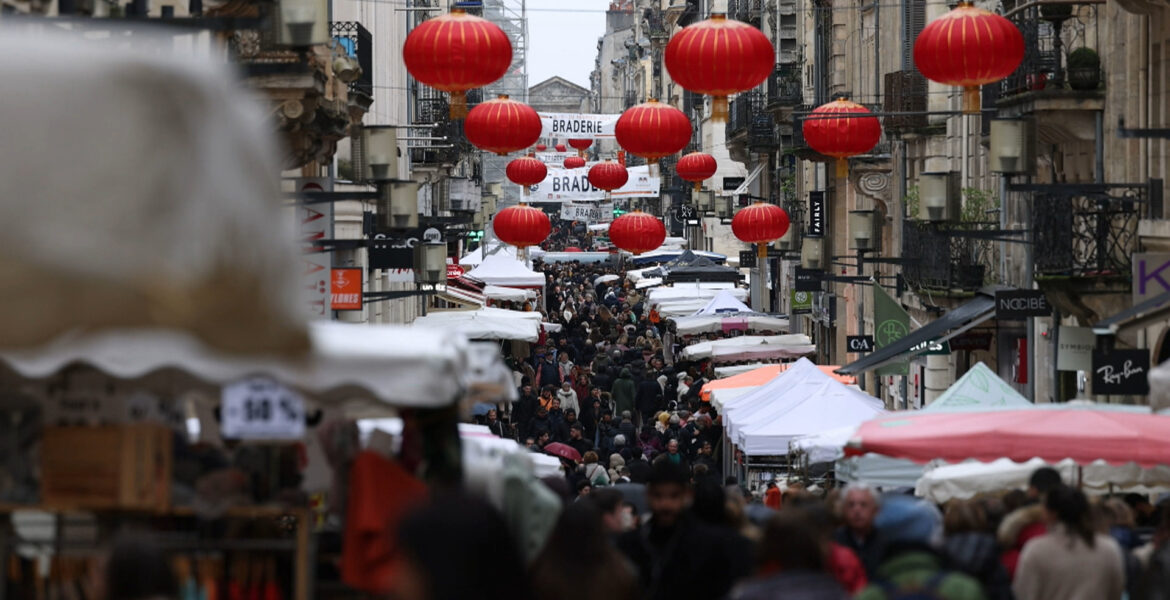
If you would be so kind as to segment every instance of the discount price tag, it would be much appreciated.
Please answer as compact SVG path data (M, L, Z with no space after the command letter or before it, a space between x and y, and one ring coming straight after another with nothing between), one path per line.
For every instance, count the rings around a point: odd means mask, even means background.
M221 406L222 433L224 437L238 439L301 439L305 430L305 416L304 399L294 391L269 378L253 377L225 386L222 391Z

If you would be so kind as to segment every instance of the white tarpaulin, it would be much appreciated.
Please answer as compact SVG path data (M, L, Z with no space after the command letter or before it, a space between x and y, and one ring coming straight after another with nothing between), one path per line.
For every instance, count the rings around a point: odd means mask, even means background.
M708 316L720 314L743 312L746 313L753 313L752 309L734 295L726 290L722 290L712 297L708 304L701 309L695 312L692 316Z
M572 139L614 139L614 128L621 114L591 114L551 113L539 112L542 125L541 138Z
M440 329L460 333L473 340L517 340L531 342L538 342L541 324L541 313L514 311L488 307L479 310L469 311L453 311L433 313L415 319L412 327L426 329Z
M758 332L788 332L790 325L789 319L760 314L746 313L729 313L724 315L669 317L675 322L678 335L694 335L704 333L715 333L733 331Z
M772 336L744 336L697 343L685 348L682 353L683 360L696 360L709 358L716 362L732 362L746 360L773 359L787 359L796 358L814 353L816 349L807 335L801 334L789 334Z
M587 223L591 223L608 222L613 221L614 205L611 203L587 204L569 203L567 202L562 205L561 212L561 219L568 221L579 221Z
M492 285L486 285L483 290L483 294L486 299L516 302L522 302L526 300L535 298L537 294L532 290L527 290L523 289Z
M648 295L648 303L652 306L668 302L693 301L700 301L699 305L692 312L706 306L710 299L719 294L722 289L729 292L737 299L741 301L746 300L748 296L748 290L741 288L735 288L733 283L680 283L672 286L652 290Z
M468 338L457 331L428 331L400 326L351 324L319 320L309 325L310 351L305 359L287 360L240 357L217 352L186 333L172 330L119 330L89 334L72 333L38 349L0 353L0 364L25 379L38 380L55 377L62 369L78 364L88 365L114 379L132 381L147 379L166 383L170 389L224 385L251 376L268 376L304 392L312 400L331 404L365 398L399 406L441 406L450 404L467 386L470 367Z
M477 266L483 262L485 245L481 244L479 247L460 258L459 265L466 267L473 267ZM504 244L500 244L501 248L495 253L500 254L504 254L516 259L516 248L512 246Z
M593 186L588 180L588 169L597 163L590 163L586 167L568 170L549 165L547 177L540 183L529 188L530 192L528 198L530 202L555 202L601 200L606 198L606 192ZM610 193L611 198L659 197L660 192L660 178L650 175L648 166L628 167L629 179L624 186Z
M1134 463L1114 466L1099 461L1083 467L1078 475L1078 465L1070 459L1053 465L1038 458L1024 463L1017 463L1007 459L1001 459L988 463L972 462L928 468L915 485L915 494L940 504L953 499L969 499L979 494L1014 489L1026 489L1031 475L1039 468L1049 466L1056 468L1067 485L1078 486L1078 476L1080 486L1090 493L1136 492L1147 493L1170 485L1170 467L1162 465L1149 469L1144 469Z
M731 439L749 456L788 454L789 442L800 436L861 423L885 412L882 401L843 384L823 372L808 359L802 359L764 386L728 402L724 407L725 426Z
M487 256L477 267L468 272L463 276L485 284L512 287L542 287L545 283L545 275L530 269L514 256L503 252Z

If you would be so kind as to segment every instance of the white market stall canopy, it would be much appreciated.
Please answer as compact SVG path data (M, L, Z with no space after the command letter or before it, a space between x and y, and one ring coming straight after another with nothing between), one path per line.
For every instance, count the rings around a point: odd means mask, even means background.
M332 404L364 398L395 406L412 407L437 407L451 404L470 384L473 369L487 373L503 368L497 349L476 358L465 336L450 331L431 331L400 326L351 324L319 320L310 324L311 351L305 358L294 360L255 358L227 355L208 347L187 333L170 330L121 330L88 334L68 334L41 348L0 353L0 365L25 380L47 380L71 365L87 365L114 379L132 381L148 379L163 382L179 391L185 387L218 387L251 376L267 376L306 393L311 400ZM487 375L498 380L498 372Z
M807 335L801 334L787 334L771 336L743 336L697 343L684 348L681 355L684 360L697 360L709 358L716 362L733 362L747 360L774 359L792 359L815 353L816 349Z
M915 494L940 504L953 499L969 499L979 494L1014 489L1027 489L1030 476L1039 468L1049 466L1056 468L1067 485L1080 486L1089 493L1102 494L1124 492L1150 493L1163 490L1170 485L1170 467L1163 465L1145 469L1133 463L1113 466L1101 461L1084 466L1078 474L1078 464L1071 460L1066 460L1054 465L1037 458L1024 463L1017 463L1007 459L1000 459L989 463L971 462L928 468L915 485Z
M680 335L689 335L737 330L762 332L760 331L785 332L789 330L789 319L771 315L756 313L728 290L720 290L704 307L687 316L671 316Z
M539 338L542 315L538 312L521 312L490 307L486 307L478 310L436 312L415 319L411 327L422 329L436 329L459 333L473 340L514 340L536 342Z
M479 265L483 262L485 246L482 243L479 247L460 258L459 265L466 267L474 267ZM495 254L504 254L515 259L517 255L515 247L504 244Z
M35 348L69 332L145 328L190 332L213 348L238 354L301 355L309 349L301 251L294 234L294 221L311 218L304 207L295 212L284 207L278 176L281 168L277 140L262 107L223 61L167 52L153 52L43 31L27 34L7 30L0 38L0 70L7 84L0 91L0 127L13 145L0 163L0 263L6 291L0 297L0 345L6 348ZM162 38L159 47L173 47L171 38Z
M528 290L510 287L493 285L486 285L483 290L483 294L486 299L515 302L522 302L536 297L536 293L532 290Z
M764 367L768 366L775 363L769 363L758 362L742 365L737 365L721 367L716 367L714 370L716 379L721 379L749 372Z
M672 286L656 289L648 293L648 303L652 306L668 303L675 303L688 302L696 305L688 314L705 307L709 301L723 290L728 291L736 300L743 301L748 298L748 290L734 287L733 283L703 283L697 284L690 283L686 284L676 284Z
M724 407L724 422L729 438L750 456L787 454L790 442L797 437L860 423L885 413L882 401L841 383L823 372L814 363L802 358L790 368L767 384L749 393L729 401Z
M470 279L489 285L516 287L543 287L545 283L545 275L529 268L514 256L502 252L488 256L475 268L463 275Z
M685 252L690 252L697 256L705 257L717 262L723 262L727 260L726 256L718 253L683 249L663 246L653 251L644 253L639 255L630 255L626 252L629 261L633 264L638 266L662 263L678 258Z

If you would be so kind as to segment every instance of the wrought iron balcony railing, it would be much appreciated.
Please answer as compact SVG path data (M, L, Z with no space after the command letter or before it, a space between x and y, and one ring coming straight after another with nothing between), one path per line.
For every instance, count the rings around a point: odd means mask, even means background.
M905 113L914 112L923 114L887 116L883 118L883 130L890 133L898 133L926 127L928 123L926 112L927 108L927 81L916 69L886 73L884 77L884 86L885 90L883 112L892 112Z
M803 101L803 87L801 79L801 72L802 66L798 64L792 65L778 65L767 81L767 106L771 111L783 107L790 107L798 105Z
M370 96L373 96L373 43L371 33L358 22L349 21L331 22L331 34L334 40L348 53L350 57L357 60L361 73L356 80L348 84L350 90L360 92Z
M1131 272L1131 257L1138 247L1137 230L1143 204L1148 206L1152 185L1110 186L1106 189L1080 192L1062 186L1051 192L1038 192L1033 195L1032 208L1034 271L1037 280L1069 278L1112 278L1129 279ZM1160 186L1155 194L1160 195Z
M991 255L994 247L993 242L956 236L933 224L914 221L906 221L903 228L902 243L902 256L918 259L907 263L903 266L903 275L910 286L917 289L942 291L973 292L985 285L986 264L992 264Z
M730 102L729 119L727 129L727 135L729 139L744 134L749 134L756 138L766 133L768 137L774 137L774 129L772 120L765 110L766 102L765 94L757 89L739 94Z

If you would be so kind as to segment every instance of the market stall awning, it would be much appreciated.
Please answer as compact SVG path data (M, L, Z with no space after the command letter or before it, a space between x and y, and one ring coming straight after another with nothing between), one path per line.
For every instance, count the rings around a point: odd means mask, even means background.
M515 302L522 302L528 299L532 299L536 297L535 291L531 290L502 286L488 285L482 290L486 299Z
M1170 291L1153 297L1098 322L1093 325L1094 332L1098 335L1113 335L1122 329L1140 326L1156 320L1162 320L1170 318Z
M311 349L305 357L294 360L254 358L224 354L184 332L171 330L127 330L68 334L41 348L0 353L0 366L25 380L45 380L74 365L86 365L118 381L152 380L180 392L191 387L225 385L253 375L268 376L305 392L309 399L329 404L364 398L395 406L430 407L449 405L468 388L472 362L470 346L465 336L449 331L431 331L400 326L353 324L319 320L310 324ZM478 363L486 374L492 359L480 355Z
M223 61L136 49L43 31L28 35L9 31L0 37L0 75L6 83L0 91L0 128L11 145L0 162L0 270L4 287L0 296L0 347L35 348L71 331L128 328L158 328L190 332L211 347L235 354L303 354L309 347L301 246L294 239L294 212L281 204L279 153L271 121ZM300 220L312 219L312 212L301 209Z
M536 342L539 338L542 317L539 312L523 312L487 307L478 310L435 312L415 319L412 326L416 328L436 329L459 333L473 340L517 340L531 342Z
M438 293L440 299L450 302L470 306L482 306L486 303L485 294L478 293L449 285L446 288Z
M1038 407L990 412L959 412L891 415L863 423L845 450L848 456L872 452L923 463L936 459L957 462L971 459L987 462L1002 458L1023 461L1039 458L1052 462L1068 459L1085 466L1099 460L1115 465L1133 462L1144 467L1170 465L1170 416L1093 407L1072 407L1054 410Z
M776 364L760 366L747 372L709 382L704 385L700 394L700 398L705 401L709 401L713 393L720 390L742 389L746 393L768 383L787 370L795 363ZM846 385L853 385L857 382L854 376L837 375L834 370L840 367L835 365L829 366L820 365L816 367L829 376Z
M816 351L809 337L803 333L771 336L744 336L697 343L686 347L680 356L685 360L699 360L709 358L716 362L731 362L744 360L771 359L793 359L812 354Z
M466 273L465 277L490 285L514 287L542 287L545 283L546 279L544 274L531 269L513 255L500 252L500 253L488 255L477 267Z
M983 290L971 300L918 329L914 330L892 344L883 347L862 358L839 369L838 373L852 375L863 373L884 365L913 352L925 352L930 342L941 343L995 316L995 303L993 290Z
M1170 467L1163 465L1145 469L1135 464L1113 466L1099 460L1081 468L1073 461L1068 460L1053 464L1040 459L1034 459L1021 463L1005 459L1001 459L988 463L966 463L938 466L925 472L915 485L915 494L942 505L952 499L968 499L980 494L1027 488L1030 476L1039 468L1049 466L1058 470L1066 484L1079 487L1089 493L1104 494L1133 492L1148 493L1170 486Z

